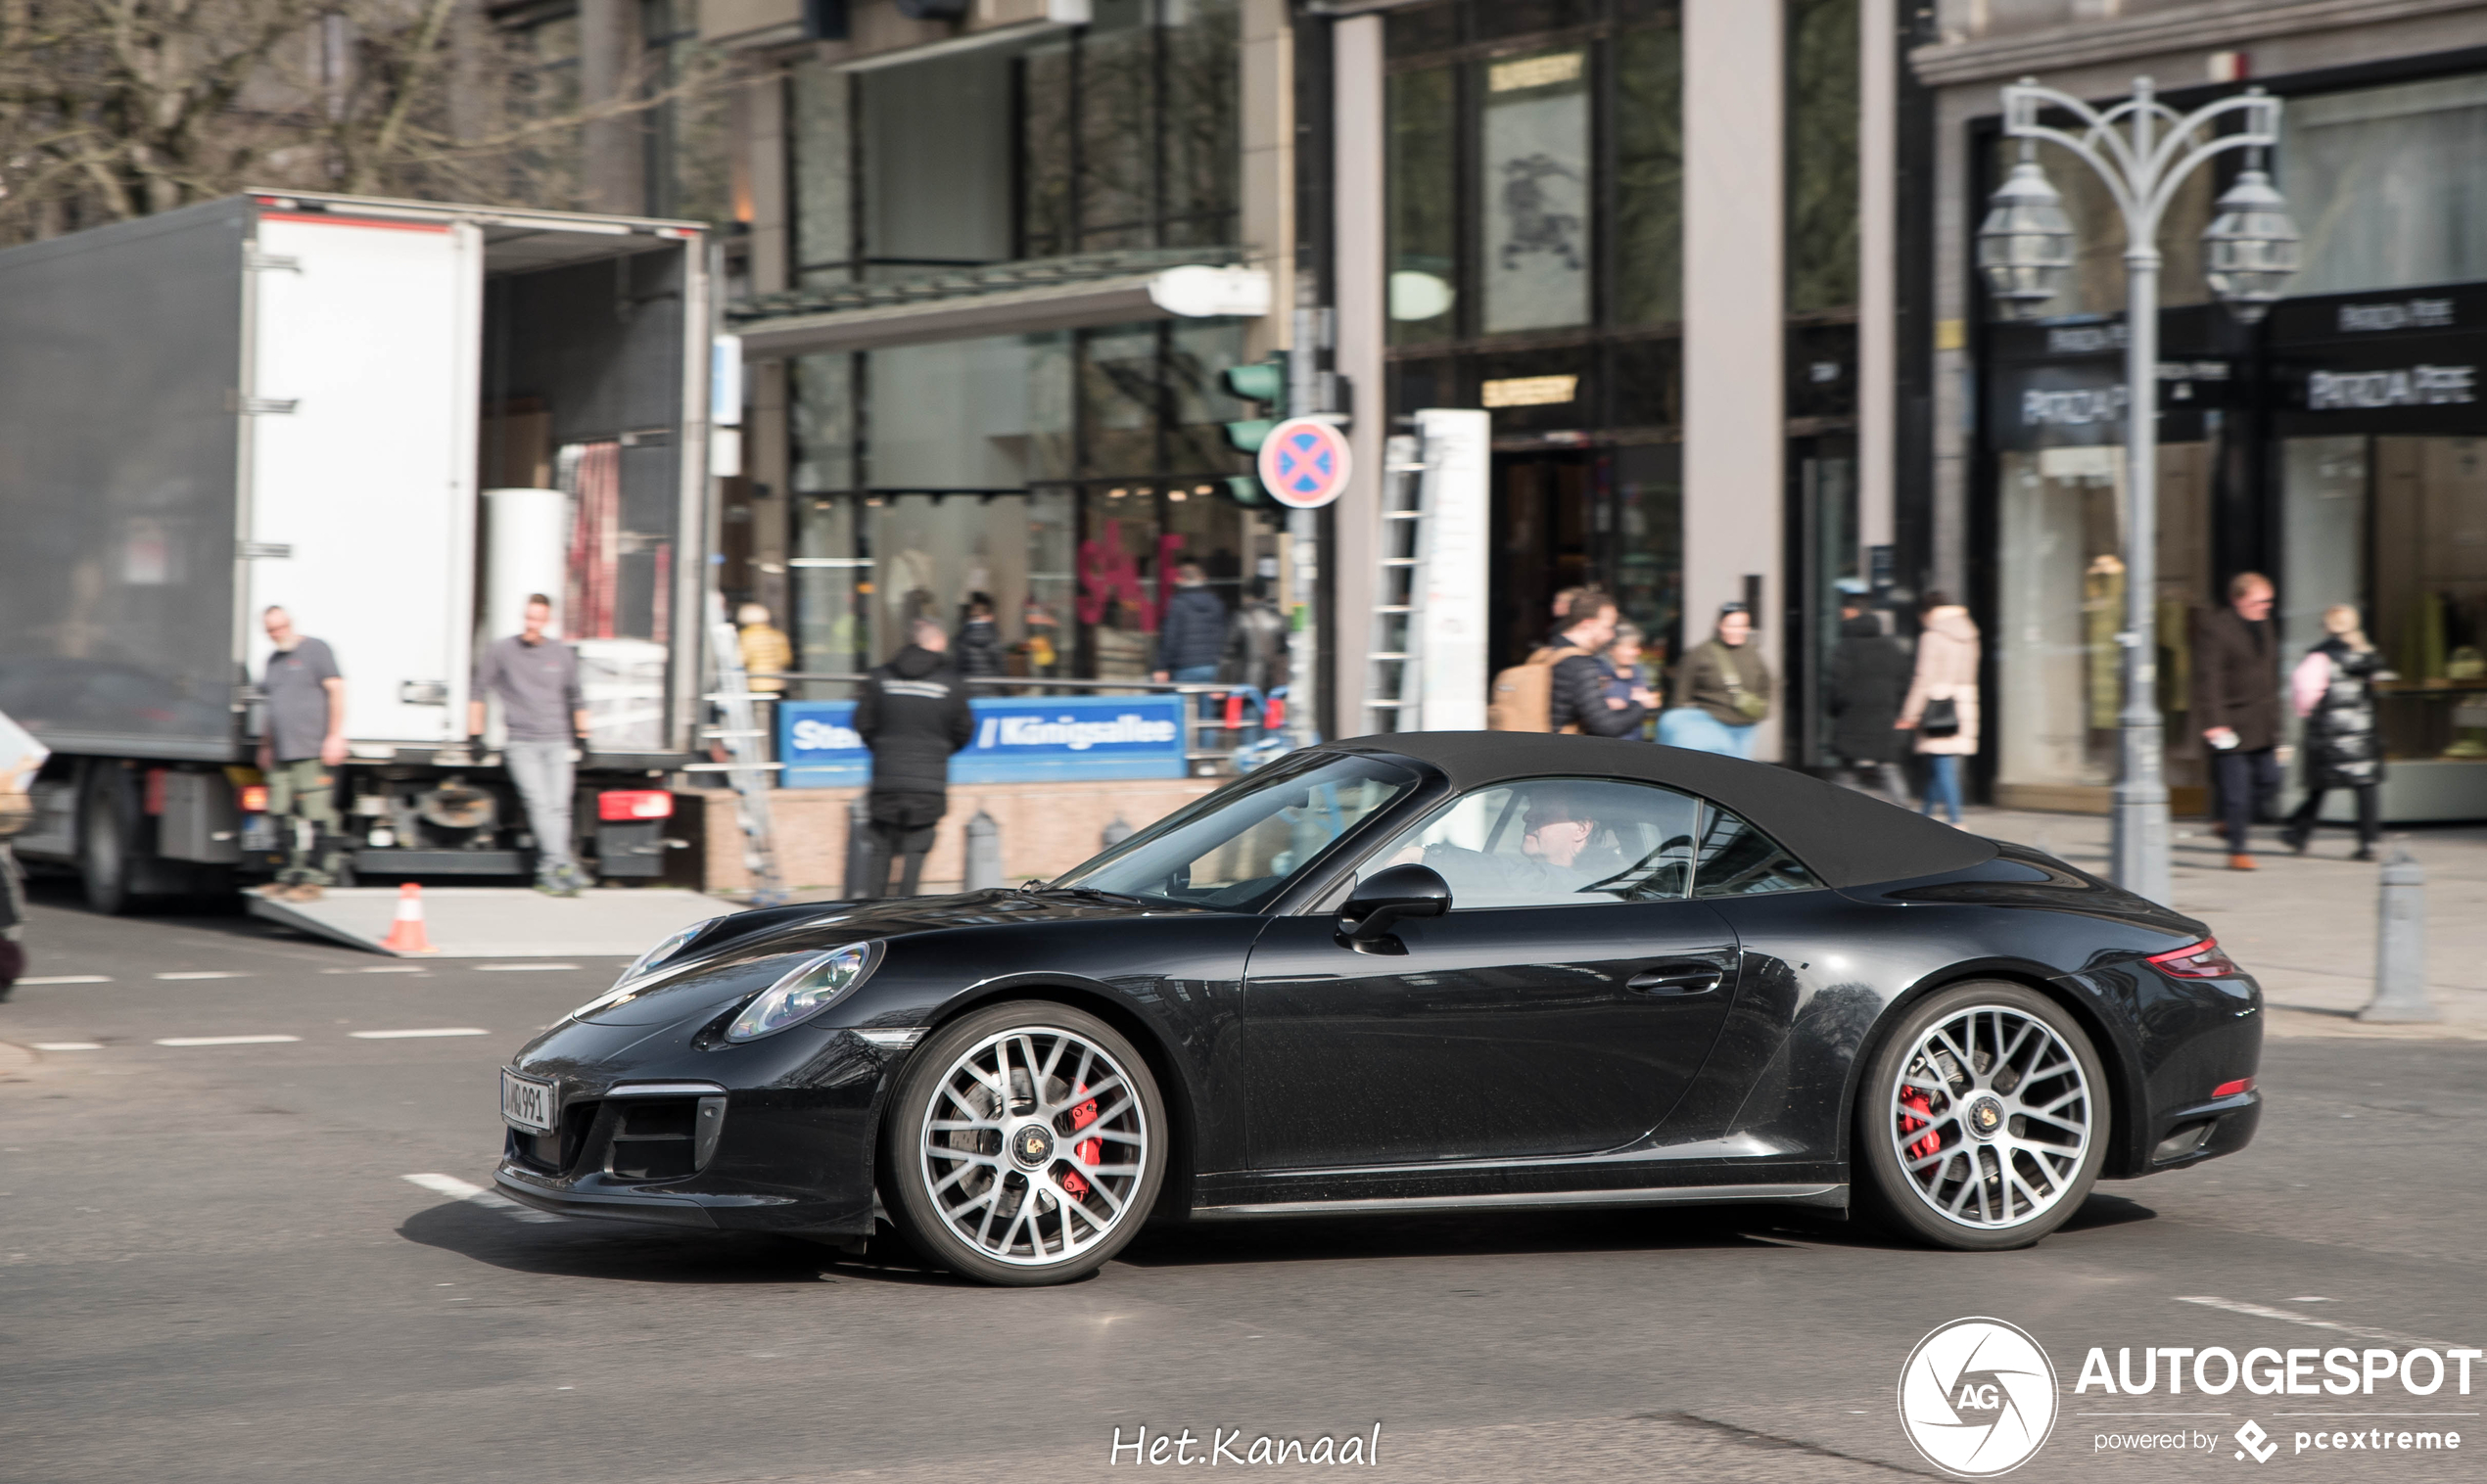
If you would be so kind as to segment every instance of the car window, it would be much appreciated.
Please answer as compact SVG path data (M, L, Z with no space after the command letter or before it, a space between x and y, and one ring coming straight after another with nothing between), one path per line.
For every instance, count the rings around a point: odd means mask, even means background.
M1541 779L1485 788L1463 796L1403 835L1366 863L1366 875L1395 863L1420 862L1439 872L1452 889L1452 910L1682 899L1691 880L1701 803L1688 795L1650 785L1602 780Z
M1702 834L1693 897L1713 898L1815 889L1821 884L1804 865L1767 835L1732 813L1710 805Z
M1417 774L1402 766L1370 759L1308 752L1271 764L1195 803L1057 878L1054 887L1088 889L1168 904L1246 912L1259 910L1321 852L1375 812L1416 787Z

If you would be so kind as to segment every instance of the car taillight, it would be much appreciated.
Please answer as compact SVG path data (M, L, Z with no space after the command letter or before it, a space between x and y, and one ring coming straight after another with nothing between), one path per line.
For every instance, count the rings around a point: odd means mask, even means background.
M240 790L239 801L241 810L250 812L264 812L268 805L268 788L264 785L247 785Z
M2206 939L2195 944L2149 957L2147 961L2162 971L2175 977L2207 979L2232 976L2242 972L2230 957L2219 948L2215 939Z
M619 790L601 792L598 796L598 816L601 821L648 820L669 818L673 812L673 800L670 792L659 790Z
M2214 1098L2224 1098L2240 1094L2253 1090L2255 1084L2255 1078L2247 1077L2224 1083L2215 1088L2212 1094Z

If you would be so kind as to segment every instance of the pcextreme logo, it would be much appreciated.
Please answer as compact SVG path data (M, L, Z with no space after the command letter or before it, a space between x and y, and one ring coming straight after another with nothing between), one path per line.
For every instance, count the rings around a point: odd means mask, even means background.
M1947 1322L1921 1339L1905 1361L1899 1388L1899 1408L1903 1428L1921 1455L1944 1471L1963 1477L1986 1478L2005 1474L2031 1459L2048 1438L2057 1416L2058 1383L2052 1364L2035 1338L2017 1326L1995 1319L1973 1317Z

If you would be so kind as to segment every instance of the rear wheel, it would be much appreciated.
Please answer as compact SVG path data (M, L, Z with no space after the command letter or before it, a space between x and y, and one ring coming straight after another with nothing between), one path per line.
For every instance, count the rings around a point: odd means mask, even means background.
M940 1029L914 1051L885 1123L883 1170L890 1213L912 1243L928 1258L967 1277L1003 1285L1049 1285L1088 1275L1112 1257L1139 1231L1155 1200L1167 1159L1165 1114L1152 1075L1128 1040L1092 1015L1057 1003L1027 1001L992 1005Z
M2030 1245L2067 1222L2092 1187L2105 1153L2110 1102L2102 1065L2088 1036L2060 1005L2024 986L1980 981L1941 991L1907 1011L1873 1058L1859 1093L1855 1134L1868 1203L1890 1226L1922 1241L1962 1250L1999 1250Z
M99 764L90 774L78 817L78 862L86 903L95 912L116 915L130 911L137 903L132 884L139 853L135 836L134 801L120 767Z

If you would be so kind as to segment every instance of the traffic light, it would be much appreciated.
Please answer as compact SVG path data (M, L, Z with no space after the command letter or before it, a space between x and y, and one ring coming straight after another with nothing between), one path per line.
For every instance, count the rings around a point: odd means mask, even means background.
M1282 353L1262 361L1230 367L1222 375L1229 394L1244 401L1260 404L1263 417L1224 423L1224 433L1231 447L1247 454L1257 453L1270 432L1288 416L1288 360Z

